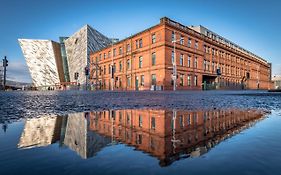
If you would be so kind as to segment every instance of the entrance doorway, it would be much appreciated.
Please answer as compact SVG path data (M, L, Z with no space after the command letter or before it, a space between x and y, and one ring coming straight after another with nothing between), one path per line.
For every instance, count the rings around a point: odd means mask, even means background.
M202 78L202 90L209 90L216 89L216 84L217 86L216 80L217 76L203 75Z

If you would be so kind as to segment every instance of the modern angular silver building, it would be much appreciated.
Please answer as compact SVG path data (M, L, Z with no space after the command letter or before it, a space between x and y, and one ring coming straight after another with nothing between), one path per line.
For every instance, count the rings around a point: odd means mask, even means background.
M65 39L65 43L68 65L70 80L70 82L76 82L76 81L81 84L81 85L85 85L87 83L87 79L88 79L85 74L85 67L88 67L90 63L90 53L101 49L111 44L111 40L99 32L88 25L86 25L83 27L66 40ZM74 74L78 72L78 79L76 80Z
M50 40L43 40L23 39L18 39L21 48L31 75L33 86L40 88L54 86L59 83L65 81L62 64L62 61L60 48L60 44Z
M70 37L59 37L59 43L49 40L19 39L20 46L27 63L28 68L32 78L33 86L37 87L38 89L42 89L55 86L59 86L64 85L64 86L78 83L85 87L88 77L86 77L85 72L85 67L89 67L90 53L94 52L107 46L111 44L111 40L88 25L86 25L76 32ZM78 74L78 78L76 81L74 74Z

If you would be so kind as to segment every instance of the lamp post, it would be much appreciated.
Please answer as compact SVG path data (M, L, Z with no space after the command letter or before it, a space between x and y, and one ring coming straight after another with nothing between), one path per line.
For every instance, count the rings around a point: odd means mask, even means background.
M112 46L111 53L112 60L111 67L111 89L113 92L114 88L114 86L113 88L114 84L114 66L113 68L114 64L113 57L114 56L113 51L113 40L114 40L112 37L111 44L111 48Z
M4 74L4 79L3 86L5 92L6 89L6 68L8 65L8 61L6 56L5 55L3 60Z
M176 39L176 35L174 30L174 40L172 41L173 45L173 58L172 62L173 66L173 77L172 75L173 83L173 90L176 91L176 87L177 73L176 57L176 42L183 40L181 38L177 40Z

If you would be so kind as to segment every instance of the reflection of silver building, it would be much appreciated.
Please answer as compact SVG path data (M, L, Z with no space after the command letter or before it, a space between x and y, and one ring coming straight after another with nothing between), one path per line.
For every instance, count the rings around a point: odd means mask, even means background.
M90 131L89 126L89 120L87 116L90 113L78 113L74 114L69 114L68 117L66 126L64 139L63 143L68 147L79 154L82 158L88 158L93 156L94 155L104 147L111 142L111 140L100 135L92 131Z
M85 159L93 156L103 148L108 145L111 141L111 139L107 137L104 137L95 132L90 130L89 126L90 124L89 117L89 113L76 113L74 114L70 114L66 116L49 115L47 116L40 116L36 118L27 119L18 144L18 148L23 149L27 149L31 148L47 146L51 144L55 143L59 141L59 146L66 146L72 150Z
M57 115L52 115L48 116L44 116L36 118L27 119L25 123L24 129L20 138L20 140L18 144L18 148L29 148L45 146L49 145L59 140L61 123L61 118L56 116Z
M30 72L33 84L36 87L44 87L53 86L58 83L65 81L63 71L61 53L59 44L53 41L49 40L41 40L23 39L19 39L19 42L28 67Z
M78 79L78 83L83 84L87 83L86 82L86 78L84 70L86 66L89 66L90 54L90 52L93 52L101 49L111 44L111 40L88 25L85 25L85 26L75 33L65 41L66 51L68 61L69 69L70 80L71 82L75 82L74 74L77 72L79 75Z

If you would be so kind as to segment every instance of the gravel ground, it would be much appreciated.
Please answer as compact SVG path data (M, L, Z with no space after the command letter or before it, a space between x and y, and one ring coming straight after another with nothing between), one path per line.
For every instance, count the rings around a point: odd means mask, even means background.
M98 110L117 109L139 108L172 109L190 110L199 109L206 110L210 109L229 108L247 109L278 110L281 108L281 93L270 93L266 91L179 91L175 92L171 91L165 91L153 92L149 91L143 92L110 92L101 91L97 92L77 91L28 91L24 92L18 91L13 92L0 92L0 123L11 120L17 120L21 118L32 117L47 114L54 114L63 115L68 113Z

